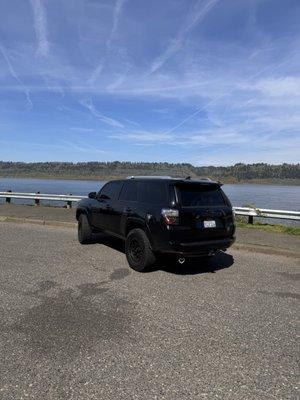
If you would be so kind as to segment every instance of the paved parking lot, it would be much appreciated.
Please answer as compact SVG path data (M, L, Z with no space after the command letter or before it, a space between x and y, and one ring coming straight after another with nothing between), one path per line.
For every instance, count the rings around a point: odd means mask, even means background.
M129 270L120 242L103 239L105 244L81 246L77 242L73 229L1 222L0 227L0 319L0 399L11 399L217 399L298 399L297 378L298 365L296 320L299 307L299 262L296 258L232 250L218 256L206 266L196 262L190 266L164 265L149 273L142 274Z

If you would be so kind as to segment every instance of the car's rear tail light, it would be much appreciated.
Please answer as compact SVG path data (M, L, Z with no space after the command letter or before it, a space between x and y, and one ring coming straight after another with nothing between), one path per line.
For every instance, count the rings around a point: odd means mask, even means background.
M164 221L167 225L174 225L178 224L179 220L179 211L175 209L162 209L161 213Z

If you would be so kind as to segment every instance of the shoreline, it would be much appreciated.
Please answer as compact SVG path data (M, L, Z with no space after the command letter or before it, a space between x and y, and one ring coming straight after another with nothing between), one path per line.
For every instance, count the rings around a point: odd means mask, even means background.
M123 179L126 177L120 175L102 176L65 176L53 176L37 174L38 175L27 175L19 174L17 175L0 175L0 179L32 179L55 180L88 181L106 181L116 179ZM216 180L220 180L224 184L241 185L245 184L262 185L288 186L300 186L300 180L297 179L293 180L292 179L282 180L259 179L245 180L236 181L232 179L228 179L216 178L212 177L211 179ZM192 177L192 179L197 179L197 177Z

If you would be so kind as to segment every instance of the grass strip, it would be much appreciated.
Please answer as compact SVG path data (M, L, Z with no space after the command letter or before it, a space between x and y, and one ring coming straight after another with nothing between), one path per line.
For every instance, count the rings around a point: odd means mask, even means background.
M289 234L289 235L300 236L300 227L286 226L278 224L270 224L255 222L253 224L249 224L245 222L238 220L236 222L236 226L242 228L257 229L271 232Z

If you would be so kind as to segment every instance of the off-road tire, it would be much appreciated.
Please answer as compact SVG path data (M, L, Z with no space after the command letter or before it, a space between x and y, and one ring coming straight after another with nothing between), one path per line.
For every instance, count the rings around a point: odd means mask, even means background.
M78 223L78 239L81 244L85 244L92 243L93 239L93 235L92 230L90 225L86 214L82 214L79 216Z
M125 244L125 251L128 262L131 268L135 270L140 272L144 272L148 270L156 262L156 258L153 252L152 252L150 243L148 238L145 232L141 229L137 228L130 231L127 236Z

